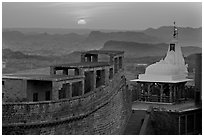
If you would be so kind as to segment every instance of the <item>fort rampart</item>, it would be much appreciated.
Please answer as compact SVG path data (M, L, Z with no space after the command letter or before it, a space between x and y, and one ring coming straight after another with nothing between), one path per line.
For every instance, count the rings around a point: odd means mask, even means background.
M74 97L70 99L65 99L54 101L29 102L13 103L3 103L2 114L3 121L2 119L3 134L122 134L126 124L131 112L131 93L127 90L126 85L126 80L123 73L117 73L110 82L91 92L79 97Z

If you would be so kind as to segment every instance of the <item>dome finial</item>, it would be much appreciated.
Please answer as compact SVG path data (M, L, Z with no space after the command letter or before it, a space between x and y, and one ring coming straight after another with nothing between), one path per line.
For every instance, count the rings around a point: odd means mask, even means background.
M174 29L173 38L179 37L178 36L178 30L176 26L176 22L174 20Z

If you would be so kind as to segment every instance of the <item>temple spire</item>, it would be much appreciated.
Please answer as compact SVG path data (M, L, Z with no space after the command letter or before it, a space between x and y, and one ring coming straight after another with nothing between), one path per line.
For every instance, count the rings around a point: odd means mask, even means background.
M177 29L175 21L174 22L174 29L173 38L178 38L178 29Z

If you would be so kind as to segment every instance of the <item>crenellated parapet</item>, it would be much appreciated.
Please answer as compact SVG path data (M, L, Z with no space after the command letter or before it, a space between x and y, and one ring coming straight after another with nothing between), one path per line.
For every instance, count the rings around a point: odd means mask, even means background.
M122 134L131 112L131 94L127 89L123 69L123 64L124 52L114 51L89 51L82 54L82 61L78 63L62 64L55 65L50 67L50 75L11 75L3 76L4 83L3 88L4 97L2 108L2 116L3 134ZM100 61L99 53L104 54L109 56L108 62L104 62ZM10 96L16 90L14 81L19 82L18 93L14 96ZM23 96L27 100L19 100L23 92ZM9 97L13 99L12 101L8 99Z
M76 121L74 120L79 120L92 115L96 111L103 107L112 101L117 95L122 93L125 94L126 90L125 78L119 74L114 76L113 80L107 86L103 86L83 96L70 99L64 99L56 101L31 102L13 103L7 103L3 104L3 111L2 115L3 119L3 127L4 129L20 127L24 127L31 128L34 126L40 126L45 127L49 125L58 124L65 122ZM127 99L125 99L123 103L121 102L123 99L119 99L117 104L123 106ZM128 113L124 107L125 112L123 113Z

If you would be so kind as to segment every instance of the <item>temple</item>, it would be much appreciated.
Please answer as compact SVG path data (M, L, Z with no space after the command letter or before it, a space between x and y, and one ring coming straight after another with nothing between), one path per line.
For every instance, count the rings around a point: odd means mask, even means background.
M186 82L191 81L192 80L187 78L188 73L187 68L188 67L185 63L183 55L178 40L178 30L174 22L174 29L173 38L169 45L167 53L165 58L147 67L145 71L145 74L139 74L139 79L135 79L130 81L136 81L138 84L140 89L139 92L139 100L142 101L150 102L165 103L174 103L181 100L185 98L185 93L184 89Z

